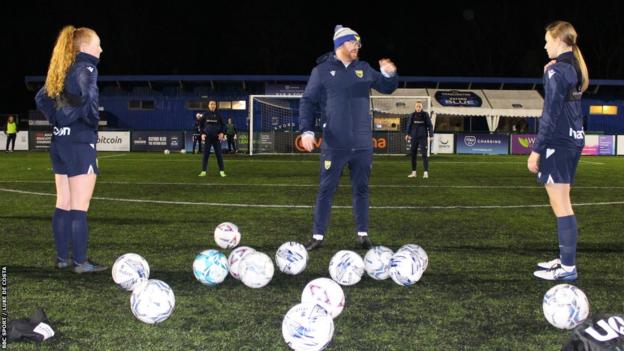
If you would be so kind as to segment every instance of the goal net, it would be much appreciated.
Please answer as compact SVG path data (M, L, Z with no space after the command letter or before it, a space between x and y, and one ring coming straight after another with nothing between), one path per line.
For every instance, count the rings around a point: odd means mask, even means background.
M300 143L299 120L299 103L302 95L250 95L249 100L249 126L250 154L290 154L304 152ZM400 96L379 94L373 91L370 101L370 109L372 117L372 125L373 137L371 141L376 154L404 154L409 151L410 144L404 138L410 114L414 112L416 102L422 102L424 112L431 110L431 100L429 96L420 96L410 95ZM317 142L322 144L322 137L320 125L321 117L319 112L315 125ZM320 151L316 147L315 152Z

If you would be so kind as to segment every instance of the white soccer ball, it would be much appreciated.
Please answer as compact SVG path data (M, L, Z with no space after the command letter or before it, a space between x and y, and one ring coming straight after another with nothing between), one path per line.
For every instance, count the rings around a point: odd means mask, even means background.
M360 281L365 269L365 264L361 257L355 252L347 250L340 250L331 259L329 267L329 273L332 279L339 283L339 284L347 286L356 284Z
M140 255L133 253L127 253L117 258L112 268L112 277L115 283L125 290L132 291L137 284L141 282L149 279L150 271L148 262Z
M216 243L220 248L227 249L236 247L240 243L241 235L236 225L229 222L225 222L220 224L215 228L214 235L214 239Z
M130 302L131 310L135 317L145 323L152 324L159 323L167 319L173 312L175 305L175 297L171 288L162 280L151 279L140 283L136 286L131 295Z
M180 152L182 154L186 154L186 149L181 149Z
M588 300L584 292L575 286L567 284L559 284L548 290L544 296L543 303L543 312L545 317L550 324L560 329L572 329L584 321L588 317L590 309Z
M308 257L308 252L302 244L295 242L286 242L279 247L276 253L275 260L280 271L287 274L294 275L301 273L306 268Z
M334 321L324 308L318 305L310 303L301 303L292 307L286 314L282 323L282 334L286 343L291 349L299 351L317 351L325 349L331 341L334 333Z
M403 250L403 251L395 253L390 260L390 271L389 269L390 276L395 283L404 286L409 286L414 284L419 281L423 273L423 264L421 260L418 256L412 255L408 250Z
M397 250L397 252L400 252L405 250L410 252L413 255L415 255L419 257L423 264L423 272L427 269L428 265L428 256L426 252L421 246L414 244L406 244Z
M251 253L256 252L256 250L250 247L246 246L239 246L231 252L228 258L229 272L235 279L240 280L240 263L242 259Z
M170 150L166 149L162 152L166 155L170 154Z
M365 265L365 269L368 275L372 278L376 280L383 280L389 278L390 261L394 253L391 249L383 246L377 246L370 249L366 254L364 258Z
M302 303L314 303L319 305L329 312L332 318L336 318L342 311L345 305L345 296L341 286L334 281L328 278L317 278L308 283L303 290L301 299Z
M228 273L228 262L224 254L216 250L210 249L198 254L195 258L193 264L193 272L196 279L204 285L213 286L223 282Z
M274 266L269 256L264 253L256 251L244 257L239 266L239 272L241 280L246 286L253 288L261 288L268 284L272 279L274 272Z

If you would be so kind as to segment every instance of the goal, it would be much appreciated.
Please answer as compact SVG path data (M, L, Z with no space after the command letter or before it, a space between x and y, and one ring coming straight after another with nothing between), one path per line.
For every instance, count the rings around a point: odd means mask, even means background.
M299 121L299 106L301 95L250 95L249 100L249 149L250 155L263 154L292 154L304 152L300 142ZM423 110L431 111L431 98L427 96L420 96L406 95L402 96L390 95L382 95L374 91L370 99L371 119L373 134L372 142L376 154L404 154L409 151L409 143L405 141L404 137L409 117L414 110L415 102L420 101L423 105ZM321 117L319 112L315 125L318 143L322 143L322 138L320 125ZM319 152L318 147L314 151Z

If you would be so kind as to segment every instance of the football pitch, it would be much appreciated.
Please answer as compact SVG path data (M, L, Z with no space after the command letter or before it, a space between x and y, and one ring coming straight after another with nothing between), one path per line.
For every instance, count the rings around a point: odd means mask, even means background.
M218 249L213 238L214 227L225 220L237 224L242 234L241 243L274 257L276 249L286 241L304 242L309 239L319 174L318 156L225 156L226 178L218 177L214 156L209 161L208 177L199 178L201 156L188 154L124 153L99 153L100 174L89 212L89 257L110 267L118 256L130 252L141 254L150 263L150 278L164 280L175 292L176 306L171 317L157 326L139 322L130 311L130 293L119 288L108 273L79 275L53 268L55 253L51 227L55 188L48 153L0 153L0 219L2 235L0 263L6 268L9 319L28 317L38 307L44 308L57 335L38 346L33 343L9 344L9 350L287 350L281 334L282 319L289 308L300 302L302 289L312 278L329 277L328 266L333 253L344 249L366 254L357 244L352 213L348 169L335 196L330 226L323 248L311 252L306 271L293 277L277 271L267 287L252 290L230 276L217 287L204 286L194 279L191 267L196 254L208 248ZM378 282L366 276L357 285L344 287L346 302L344 310L335 320L335 332L329 350L559 350L571 333L550 326L542 314L542 295L556 283L536 280L531 276L537 262L554 258L558 252L555 222L546 193L526 167L526 156L437 156L430 158L430 179L422 179L422 164L419 159L419 178L407 178L410 168L408 156L375 157L370 184L370 236L374 243L395 250L407 243L420 244L429 254L429 267L419 282L409 288L397 285L390 279ZM572 198L579 225L578 267L580 279L574 284L586 292L592 313L624 313L624 157L581 157Z

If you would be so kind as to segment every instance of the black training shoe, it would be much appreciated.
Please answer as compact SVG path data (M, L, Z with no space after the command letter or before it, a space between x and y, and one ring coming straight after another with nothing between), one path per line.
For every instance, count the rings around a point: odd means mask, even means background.
M307 251L311 251L318 248L322 246L323 240L318 240L313 238L305 244L305 247Z
M362 247L362 248L367 250L372 248L373 246L373 244L367 234L364 236L358 236L358 241Z

